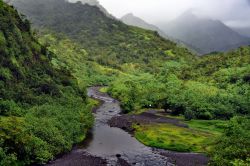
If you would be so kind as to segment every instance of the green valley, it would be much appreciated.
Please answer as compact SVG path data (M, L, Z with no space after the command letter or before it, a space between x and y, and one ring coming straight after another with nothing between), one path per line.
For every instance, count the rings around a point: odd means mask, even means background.
M13 8L0 1L0 61L0 155L0 165L29 165L33 163L43 164L52 159L58 154L71 150L73 144L80 142L86 137L86 133L93 123L93 117L90 111L93 105L86 96L85 87L79 88L76 80L67 69L58 69L54 68L51 62L53 55L43 46L39 44L32 34L29 21L20 17Z
M162 114L154 113L153 117L181 122L185 127L170 123L154 122L131 122L135 138L147 146L181 152L193 152L204 153L211 158L210 165L221 166L247 166L250 162L250 121L250 46L241 47L231 51L220 53L212 53L200 57L170 40L165 39L155 32L127 25L118 20L106 16L98 7L79 3L72 3L62 0L15 0L11 2L20 13L27 15L18 14L15 8L6 4L0 0L0 90L0 165L17 165L44 164L53 159L59 154L70 151L73 145L85 140L88 131L93 127L94 119L91 111L98 103L87 96L87 88L93 86L103 86L100 91L108 94L119 101L124 115L140 116L149 111L161 110Z

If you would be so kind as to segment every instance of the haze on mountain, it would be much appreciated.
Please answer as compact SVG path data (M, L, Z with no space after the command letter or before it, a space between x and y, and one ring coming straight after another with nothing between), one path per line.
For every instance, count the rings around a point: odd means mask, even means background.
M188 44L188 46L192 48L201 54L205 54L216 51L225 51L236 48L240 46L246 45L250 44L250 39L239 34L227 26L222 22L218 20L214 20L206 17L201 17L194 15L193 11L189 10L176 19L160 27L166 34L172 37L182 41Z
M166 35L163 31L156 26L152 24L147 23L147 22L140 18L136 16L132 13L129 13L125 15L119 19L124 23L128 25L134 26L149 30L156 31L163 37L167 39L171 38L170 37Z
M161 29L154 25L148 23L140 18L135 16L131 13L124 16L120 19L126 24L135 26L150 30L157 31L160 35L164 37L172 40L176 42L181 43L193 50L194 50L200 54L205 54L216 51L226 51L231 49L236 48L242 45L246 45L250 43L250 39L246 38L235 32L227 26L220 21L211 19L204 17L199 17L194 14L189 10L175 20L171 22L167 22L165 25L161 26Z
M134 26L158 32L164 38L172 40L178 43L186 46L200 54L205 54L216 51L225 51L236 48L240 46L250 44L249 34L248 27L244 28L234 27L234 30L230 27L226 25L221 21L216 20L208 17L200 16L201 15L200 11L193 14L191 9L187 11L173 21L169 22L167 21L163 23L153 25L136 16L132 13L129 13L120 18L125 24ZM82 0L83 3L88 3L92 5L96 5L102 9L103 7L95 0ZM70 0L72 3L78 0ZM104 9L105 13L107 13L105 9Z
M162 0L155 1L147 0L149 1L135 0L122 0L118 1L114 0L100 0L100 4L104 6L110 13L117 17L121 17L127 13L132 13L138 17L132 21L127 19L126 24L147 28L151 28L152 24L158 27L168 36L182 41L191 48L193 48L202 54L212 51L221 51L230 50L231 48L235 48L241 45L247 45L249 44L246 37L249 37L250 25L250 20L248 16L250 15L250 9L249 0L225 0L221 1L215 0L191 0L187 1L183 0L168 1ZM184 27L182 32L178 32L187 35L185 36L172 32L165 32L170 31L168 27L170 20L174 25L176 19L182 17L184 12L191 9L195 10L195 17L190 18L196 20L196 24L198 27L193 26L195 30L190 30L199 32L193 36ZM198 26L198 19L195 18L199 18L200 24L205 23L202 27ZM184 26L190 20L182 20ZM143 22L149 23L150 26L146 25L142 26ZM221 34L215 32L223 31L223 29L226 31ZM178 31L182 31L181 26L175 25L179 27ZM190 35L192 39L186 39ZM194 37L197 41L192 42ZM205 20L201 21L201 16ZM139 21L138 18L145 21ZM207 43L203 42L207 39ZM214 42L210 41L212 40L217 40ZM211 26L209 27L204 28L206 26ZM143 3L143 6L139 5ZM126 8L122 7L126 5ZM237 34L233 31L237 31ZM213 21L218 20L220 21Z
M250 27L232 27L233 30L237 32L243 36L245 36L250 37Z
M101 5L100 4L98 0L65 0L72 3L82 2L80 3L84 4L88 4L92 6L96 6L99 7L102 12L106 14L106 16L113 18L115 18Z
M158 32L160 36L166 39L173 41L179 45L189 48L190 51L197 52L193 48L189 46L189 44L182 42L184 41L178 40L178 39L168 35L159 28L156 26L152 24L148 23L142 19L136 16L132 13L129 13L125 15L119 19L124 23L128 25L139 27L145 29L154 31Z
M157 32L127 25L116 19L108 17L101 9L90 3L70 3L64 0L15 0L14 7L0 1L0 107L0 165L51 165L68 165L73 163L77 165L153 165L162 166L182 163L186 166L203 165L226 165L249 164L250 131L249 129L250 99L250 46L222 53L213 53L206 56L199 57L172 41L162 38ZM203 22L215 22L221 26L221 22L203 18ZM94 98L104 100L98 103ZM35 34L32 28L36 28Z
M152 24L150 24L140 18L133 15L133 13L129 13L125 15L124 15L121 19L125 24L139 27L150 30L155 31L161 31L158 27Z
M249 19L250 12L250 6L248 0L219 0L221 1L215 0L177 0L173 1L159 0L155 1L151 0L99 0L101 5L105 7L111 14L119 18L128 13L132 13L137 16L150 23L158 26L162 23L165 23L172 20L176 18L186 11L190 9L196 9L198 15L205 15L213 19L220 20L227 25L236 27L241 26L250 27L250 17Z

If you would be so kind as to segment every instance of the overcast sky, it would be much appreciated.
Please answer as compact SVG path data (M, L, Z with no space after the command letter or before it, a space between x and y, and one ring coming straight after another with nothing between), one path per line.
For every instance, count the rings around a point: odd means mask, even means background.
M133 14L142 18L150 23L156 24L170 21L178 16L182 13L190 9L193 9L201 15L204 16L208 16L214 19L218 19L229 25L234 26L244 26L242 27L250 26L250 0L99 0L100 4L106 8L111 14L119 18L124 15L128 13L133 13Z

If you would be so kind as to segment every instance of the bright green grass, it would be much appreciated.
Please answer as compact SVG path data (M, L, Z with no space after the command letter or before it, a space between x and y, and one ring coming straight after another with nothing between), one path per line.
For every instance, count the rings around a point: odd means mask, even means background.
M150 110L155 110L153 111L161 112L165 110L161 109L157 109L153 108L155 109L149 108L145 108L143 109L139 109L131 112L128 114L132 114L137 115L141 114Z
M103 87L98 90L103 93L107 93L108 91L108 87Z
M92 109L98 106L99 105L99 101L92 98L88 98L88 102L91 108L89 109Z
M222 133L225 125L226 125L227 121L219 120L192 120L190 121L185 121L185 122L190 128L204 131L210 132L214 134L218 134Z
M184 128L169 124L152 124L148 125L134 126L135 130L136 128L135 136L139 141L148 146L160 148L170 150L182 152L201 152L205 153L209 151L210 147L209 144L218 136L223 132L223 129L227 121L217 120L197 120L185 121L184 116L172 116L167 114L165 115L160 114L165 110L156 109L157 115L170 118L177 119L184 123L188 125L189 128ZM144 112L148 111L148 109L141 109L133 113L135 114L140 114Z
M227 122L228 121L222 120L198 120L194 119L190 121L186 121L184 117L185 116L179 115L181 116L175 116L168 114L160 114L164 112L164 110L162 109L154 109L150 108L152 109L142 109L135 111L131 112L131 114L135 114L138 115L149 110L153 110L157 111L156 115L169 118L177 119L188 125L191 129L201 130L206 132L210 132L214 134L219 134L223 132L223 129Z
M175 57L175 55L172 50L166 50L165 53L166 55L171 57Z
M176 126L169 124L152 124L150 125L134 126L136 130L135 135L135 136L139 141L148 146L160 148L174 151L185 152L207 152L210 148L208 144L211 143L216 135L212 133L194 129L184 128Z

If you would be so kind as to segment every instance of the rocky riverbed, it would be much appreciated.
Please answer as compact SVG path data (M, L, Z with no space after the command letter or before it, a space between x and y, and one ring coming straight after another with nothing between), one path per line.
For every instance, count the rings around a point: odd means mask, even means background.
M119 102L104 93L99 92L99 87L93 87L88 89L88 95L91 97L102 101L100 106L94 111L95 117L95 124L87 140L84 141L83 145L78 145L68 154L66 154L56 160L49 163L48 165L61 166L102 166L106 165L119 166L170 166L174 165L183 166L202 166L207 164L208 158L202 154L188 153L180 153L168 151L147 147L136 140L133 136L133 131L132 124L135 123L139 124L142 123L169 123L183 127L188 127L176 119L160 117L152 112L149 112L138 115L125 115L121 114L121 110Z

